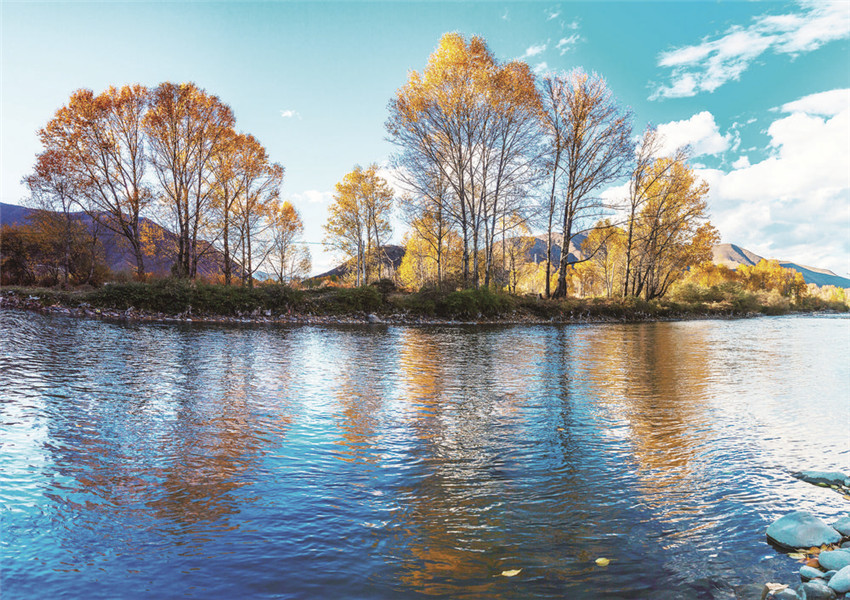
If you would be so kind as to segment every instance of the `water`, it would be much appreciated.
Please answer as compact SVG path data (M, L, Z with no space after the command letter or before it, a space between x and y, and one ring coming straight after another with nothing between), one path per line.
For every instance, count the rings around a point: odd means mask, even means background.
M812 510L829 522L850 511L850 503L837 494L793 479L788 473L801 469L850 470L850 320L843 317L792 317L627 325L488 327L220 327L108 323L0 310L0 598L22 598L731 598L736 584L793 581L798 564L766 545L766 525L792 509ZM598 556L612 560L607 568L594 565ZM522 568L515 578L499 574Z

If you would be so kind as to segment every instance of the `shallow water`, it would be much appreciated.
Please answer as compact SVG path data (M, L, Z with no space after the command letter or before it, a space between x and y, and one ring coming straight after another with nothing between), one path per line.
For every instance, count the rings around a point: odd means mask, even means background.
M795 480L789 472L802 469L845 470L850 464L850 320L844 317L791 317L621 325L482 327L227 327L111 323L0 310L0 598L411 598L730 598L735 584L793 581L798 564L768 546L763 535L768 523L790 510L810 509L829 521L850 511L850 503L836 493ZM609 567L595 566L597 556L611 559ZM499 574L522 568L515 578Z

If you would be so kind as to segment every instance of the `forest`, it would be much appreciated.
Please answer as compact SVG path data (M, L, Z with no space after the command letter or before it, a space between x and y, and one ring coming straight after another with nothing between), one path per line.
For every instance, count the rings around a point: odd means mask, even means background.
M712 264L712 248L721 238L709 220L708 187L690 166L688 147L665 152L665 142L652 124L636 132L633 114L615 98L602 76L580 69L537 76L525 61L497 61L482 38L446 33L421 72L411 70L405 83L388 102L385 134L395 149L388 167L395 180L391 186L377 164L357 165L336 184L322 242L345 262L335 275L309 278L311 259L300 213L282 194L285 172L254 135L238 131L232 109L219 98L191 83L112 87L99 93L78 89L37 134L42 147L25 182L34 216L26 223L3 227L0 249L3 285L99 286L107 281L153 281L146 264L165 255L171 264L168 276L180 281L251 288L272 283L298 288L321 286L361 287L380 282L399 290L449 294L468 290L560 300L568 297L655 300L670 296L691 302L723 302L749 290L793 303L812 295L845 304L844 290L807 286L800 273L771 262L734 270ZM132 258L132 274L111 273L104 263L104 239L115 239ZM396 262L387 254L394 216L406 224L403 258ZM605 192L620 189L620 198Z

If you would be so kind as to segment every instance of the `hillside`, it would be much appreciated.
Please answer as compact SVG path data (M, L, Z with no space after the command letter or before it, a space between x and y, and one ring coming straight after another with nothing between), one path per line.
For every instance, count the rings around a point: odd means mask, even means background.
M806 283L811 283L821 286L832 285L837 287L846 288L850 287L850 278L840 276L829 270L812 267L785 260L777 260L782 267L794 269L802 274ZM735 269L740 265L755 265L764 258L750 251L733 244L726 243L713 246L713 262Z
M170 231L148 219L142 219L143 225L149 234L150 239L145 248L145 269L147 273L159 276L166 276L170 274L178 238ZM122 236L101 227L98 236L101 240L104 250L106 264L113 273L125 271L130 272L135 270L135 260L133 254L126 241ZM26 225L30 216L37 210L12 204L0 203L0 225ZM215 276L221 273L223 258L222 254L214 248L210 247L209 251L199 260L198 269L199 274L206 277ZM93 224L91 218L85 212L72 213L91 228Z

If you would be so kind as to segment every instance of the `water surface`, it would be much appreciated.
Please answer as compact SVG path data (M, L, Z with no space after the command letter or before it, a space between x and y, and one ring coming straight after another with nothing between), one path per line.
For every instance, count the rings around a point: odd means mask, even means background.
M729 598L736 584L793 580L797 564L764 543L767 524L790 510L812 510L829 521L849 512L850 504L836 493L797 481L788 474L796 469L850 470L850 320L843 317L793 317L623 325L490 327L228 327L112 323L0 310L0 595L3 599L46 598ZM594 565L597 556L612 559L605 569ZM511 569L523 569L515 578L499 576Z

